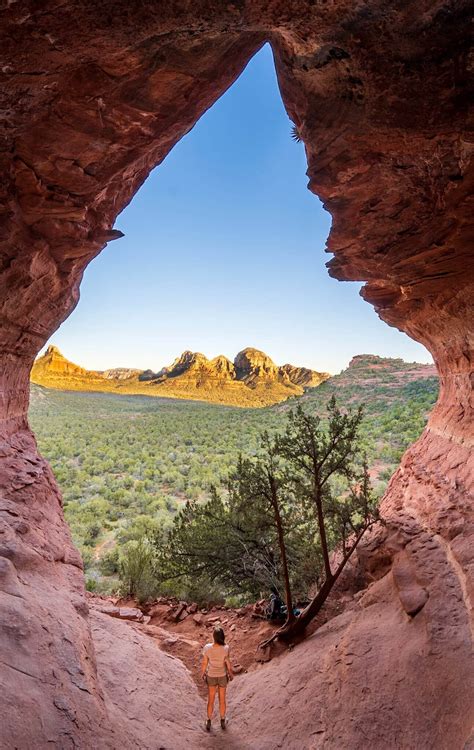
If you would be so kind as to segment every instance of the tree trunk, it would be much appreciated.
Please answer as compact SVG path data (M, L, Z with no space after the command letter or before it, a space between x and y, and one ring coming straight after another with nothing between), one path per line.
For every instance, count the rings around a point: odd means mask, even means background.
M320 611L326 601L342 571L356 548L366 529L364 528L357 537L353 545L343 558L335 572L326 579L316 595L310 603L293 623L289 623L287 628L285 625L277 637L282 640L291 640L298 635L302 634L308 625Z
M273 481L271 486L272 498L272 503L277 531L283 570L286 603L287 607L287 620L285 625L294 621L293 606L288 564L286 552L286 548L283 528L276 490Z
M326 579L316 595L302 613L292 621L287 623L281 628L269 639L260 644L261 649L267 647L273 640L278 639L287 642L291 642L298 636L303 634L307 626L316 616L319 613L327 599L334 585L368 527L368 525L360 532L351 548L344 557L333 575L332 574Z
M317 594L303 611L292 623L288 623L288 628L286 625L278 632L278 638L283 641L290 641L303 633L311 620L319 613L330 593L336 580L336 575L326 578Z
M326 578L326 579L330 579L332 574L330 565L328 548L325 528L322 504L319 488L315 491L314 499L317 511L318 524L321 542Z

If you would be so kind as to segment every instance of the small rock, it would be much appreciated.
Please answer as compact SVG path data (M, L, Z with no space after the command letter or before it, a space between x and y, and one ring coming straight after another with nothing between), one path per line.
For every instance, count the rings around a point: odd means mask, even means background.
M21 520L14 524L15 529L18 534L22 535L26 534L30 530L30 526L23 520Z
M203 622L203 615L199 613L193 615L193 620L197 625L201 625Z
M124 607L119 607L119 618L139 622L143 622L144 616L142 612L138 608Z
M168 637L170 638L166 638L161 641L161 644L166 647L172 647L178 642L178 638Z
M268 646L267 648L259 650L259 655L256 660L263 663L268 662L271 660L271 656L270 649Z
M98 604L93 606L98 611L104 614L108 614L109 616L116 617L120 617L120 608L111 604Z
M170 618L177 622L180 620L183 613L186 609L186 604L183 602L181 602L176 610L170 614Z

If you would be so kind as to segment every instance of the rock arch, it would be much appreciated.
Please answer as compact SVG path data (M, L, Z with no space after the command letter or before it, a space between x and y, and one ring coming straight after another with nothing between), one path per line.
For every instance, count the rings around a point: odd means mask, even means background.
M150 172L234 80L258 48L267 40L272 44L283 101L307 148L309 188L321 197L334 219L328 246L334 257L328 269L338 279L367 281L363 294L383 319L425 344L434 356L441 378L441 396L422 437L406 454L382 501L387 527L363 552L368 570L375 569L381 546L391 559L391 572L370 588L355 611L344 617L339 641L348 657L341 666L333 642L309 642L301 652L310 664L315 652L326 665L320 682L327 692L310 702L315 690L287 700L294 709L296 747L463 747L469 737L474 705L471 656L473 611L472 429L470 396L473 271L469 243L472 238L472 150L467 109L469 1L404 3L291 0L167 3L22 1L10 3L5 12L1 43L3 92L0 258L1 315L0 426L0 589L2 710L9 713L2 739L5 747L118 747L136 747L137 734L111 707L106 686L98 679L79 559L62 516L60 495L48 466L39 455L27 422L29 368L38 350L77 303L82 270L104 245L117 236L112 223ZM247 747L277 747L257 712L248 716ZM271 690L267 718L278 733L279 688ZM181 726L173 738L182 746L201 741ZM255 675L241 681L241 700L252 700Z

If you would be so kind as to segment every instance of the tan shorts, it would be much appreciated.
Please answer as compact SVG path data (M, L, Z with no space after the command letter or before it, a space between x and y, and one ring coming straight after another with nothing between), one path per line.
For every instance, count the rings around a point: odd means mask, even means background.
M228 680L227 676L215 677L214 677L207 675L206 679L208 686L212 686L227 687Z

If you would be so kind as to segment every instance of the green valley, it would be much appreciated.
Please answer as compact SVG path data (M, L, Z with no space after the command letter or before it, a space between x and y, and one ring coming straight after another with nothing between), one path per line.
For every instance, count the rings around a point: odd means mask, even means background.
M363 355L354 359L346 370L317 387L277 405L259 409L244 409L200 402L103 393L67 392L31 385L30 421L37 438L40 451L49 460L63 494L65 511L75 541L83 555L88 578L99 582L100 590L107 590L107 580L101 576L113 571L113 557L121 545L150 531L169 526L177 509L187 498L206 499L211 486L224 482L237 463L239 454L255 454L262 431L274 432L281 429L289 408L298 403L311 413L324 416L328 400L334 394L342 407L363 405L362 446L367 456L376 493L382 494L406 447L420 435L438 393L438 380L433 366Z

